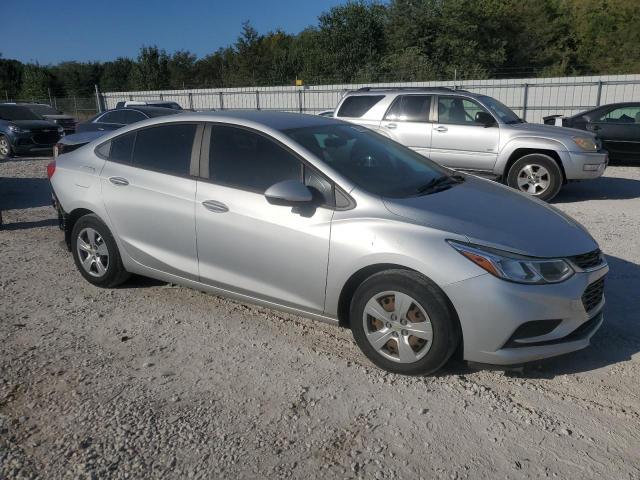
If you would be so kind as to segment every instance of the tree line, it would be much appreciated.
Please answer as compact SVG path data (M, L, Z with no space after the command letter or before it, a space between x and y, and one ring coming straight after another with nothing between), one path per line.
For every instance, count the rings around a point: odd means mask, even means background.
M262 34L245 22L235 43L200 58L186 49L170 53L156 46L142 46L136 59L122 57L104 62L85 62L67 61L54 65L24 64L16 60L0 58L0 96L15 99L46 98L49 94L57 96L90 96L97 84L101 91L111 91L279 85L289 85L299 78L307 84L360 83L383 81L415 81L445 79L477 79L497 77L554 76L595 74L640 73L640 10L638 0L391 0L381 3L358 0L334 7L318 16L317 23L294 35L278 30Z

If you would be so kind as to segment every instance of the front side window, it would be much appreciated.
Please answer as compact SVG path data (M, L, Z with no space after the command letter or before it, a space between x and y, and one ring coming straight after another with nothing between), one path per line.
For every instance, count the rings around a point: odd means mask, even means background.
M385 116L385 120L390 121L425 122L429 122L429 112L431 104L431 96L423 95L404 95L396 98L389 110Z
M140 121L145 120L147 117L140 112L132 110L124 110L122 119L124 124L127 125Z
M125 125L125 110L119 110L117 111L108 112L103 115L97 119L97 123L105 123Z
M348 97L344 100L337 113L337 117L359 118L369 111L374 105L385 97L382 95L356 95Z
M493 114L499 118L502 122L506 124L510 124L523 123L523 121L508 107L499 101L491 97L485 96L479 97L484 104L488 107Z
M602 117L599 121L609 123L640 124L640 106L632 107L634 106L625 107L617 108L611 111Z
M246 129L221 125L213 125L211 129L209 160L209 174L211 179L218 183L262 193L271 186L281 181L288 180L302 180L302 164L296 156L278 144L262 135Z
M134 147L132 161L133 165L139 167L170 174L185 176L189 175L191 158L195 134L197 128L197 124L173 124L145 128L137 131Z
M356 125L333 124L286 130L283 132L315 155L342 175L366 191L386 197L405 197L419 195L426 191L425 186L432 185L433 181L449 176L448 171L416 152L370 130Z
M438 102L438 119L439 123L463 125L484 125L477 118L477 114L481 112L487 112L477 103L467 99L459 97L439 97Z

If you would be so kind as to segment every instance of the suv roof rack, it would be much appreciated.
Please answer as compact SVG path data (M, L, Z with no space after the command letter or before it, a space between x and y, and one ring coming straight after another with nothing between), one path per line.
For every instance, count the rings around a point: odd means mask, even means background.
M368 91L387 91L392 90L415 91L420 91L429 90L442 91L453 92L462 90L455 90L448 87L432 87L426 86L424 87L363 87L356 90L355 91L363 92Z

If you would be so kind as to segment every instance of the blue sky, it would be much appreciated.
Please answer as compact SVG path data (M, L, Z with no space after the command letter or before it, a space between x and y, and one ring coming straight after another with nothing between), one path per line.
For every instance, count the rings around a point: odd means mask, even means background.
M190 50L200 57L234 42L241 31L241 23L248 19L261 34L279 27L287 32L296 33L308 26L317 24L317 15L346 0L123 0L109 0L99 3L92 0L0 0L3 5L2 38L0 49L3 58L14 58L24 62L55 63L67 60L87 61L96 60L104 61L122 56L135 57L141 46L154 44L171 52L182 49Z

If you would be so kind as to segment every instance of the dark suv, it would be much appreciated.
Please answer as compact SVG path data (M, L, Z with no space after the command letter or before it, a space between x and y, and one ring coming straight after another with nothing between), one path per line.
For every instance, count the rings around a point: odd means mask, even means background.
M64 128L52 122L47 120L23 106L12 104L0 104L0 159L5 159L14 154L23 154L51 152L53 147L64 134Z

